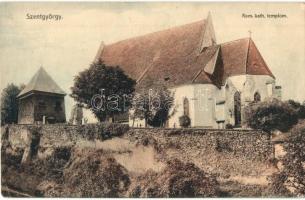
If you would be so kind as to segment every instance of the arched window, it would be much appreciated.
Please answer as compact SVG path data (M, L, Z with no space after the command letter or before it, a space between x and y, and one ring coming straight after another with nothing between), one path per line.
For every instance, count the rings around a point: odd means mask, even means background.
M241 123L241 99L240 94L237 90L237 92L235 92L234 97L234 112L235 126L239 126Z
M189 116L189 102L187 98L184 98L183 103L183 107L184 115Z
M260 102L261 101L261 97L259 93L257 91L254 95L254 102Z

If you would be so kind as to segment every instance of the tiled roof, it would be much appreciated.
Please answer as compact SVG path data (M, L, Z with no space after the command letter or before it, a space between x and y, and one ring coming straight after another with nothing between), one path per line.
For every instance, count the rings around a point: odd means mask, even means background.
M138 84L145 87L155 83L164 83L169 87L183 84L194 83L211 83L219 86L230 76L244 74L267 75L274 77L256 48L252 40L248 38L230 42L219 45L215 45L205 48L201 52L200 50L202 39L206 26L206 19L200 21L145 35L125 40L108 45L105 45L99 58L107 65L114 66L119 66L132 78L136 80ZM211 66L212 60L217 56L217 62L215 62L215 67ZM213 74L206 73L212 70Z
M64 95L66 94L55 82L43 68L41 67L32 78L30 81L23 90L19 93L18 97L24 96L25 95L33 91L45 92L50 93Z
M227 77L237 75L249 74L250 75L269 75L274 78L274 75L273 75L263 59L251 38L245 38L221 44L221 54L224 70L224 75L223 80L225 81Z
M102 51L101 60L105 62L106 65L118 65L130 76L141 84L148 84L152 78L154 82L164 82L168 85L171 86L188 83L192 83L192 81L198 73L203 67L203 63L208 61L213 53L215 53L215 47L210 47L201 53L199 52L201 39L205 26L205 20L201 20L193 23L149 34L142 36L121 41L110 45L106 45ZM208 76L203 76L199 81L202 83L213 83Z

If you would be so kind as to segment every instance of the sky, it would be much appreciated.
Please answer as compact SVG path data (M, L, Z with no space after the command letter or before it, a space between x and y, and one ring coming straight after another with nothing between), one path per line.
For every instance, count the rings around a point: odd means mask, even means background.
M206 18L209 12L211 13L218 44L242 38L249 37L249 29L252 38L269 67L275 76L277 84L282 86L283 100L292 99L303 102L305 97L305 3L205 3L199 2L185 3L136 2L132 3L116 2L94 2L90 3L78 2L71 3L63 2L50 3L44 2L12 2L8 3L0 2L0 48L1 90L10 83L21 84L27 84L41 65L65 92L69 94L75 76L81 71L89 67L95 56L102 41L106 44L160 30L197 21ZM27 15L38 15L60 15L63 19L55 20L27 19ZM66 113L69 118L71 108L74 104L73 99L66 95ZM283 18L267 18L267 14L274 14L287 15ZM247 18L242 16L264 14L266 18Z

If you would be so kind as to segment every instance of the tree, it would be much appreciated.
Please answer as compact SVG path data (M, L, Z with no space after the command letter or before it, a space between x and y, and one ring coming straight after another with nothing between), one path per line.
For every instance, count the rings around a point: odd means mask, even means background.
M74 86L70 88L72 92L71 97L75 99L79 103L85 107L90 109L100 121L103 121L110 117L113 117L114 115L123 113L127 111L132 99L130 96L134 91L134 87L136 83L134 80L127 76L119 66L114 67L112 66L106 66L102 61L97 63L92 63L89 68L81 72L75 77L74 82Z
M3 90L1 94L1 125L15 123L19 122L18 121L18 103L17 96L20 92L20 91L26 86L22 85L19 87L11 83L5 88Z
M295 111L296 112L299 119L305 119L305 104L303 105L300 103L296 101L290 99L290 100L287 101L287 102Z
M274 99L267 101L249 105L245 110L245 120L248 126L255 129L261 129L268 132L275 130L285 131L289 130L292 126L298 122L297 114L293 108L286 102L281 101L276 99Z
M133 99L132 107L133 111L133 116L132 114L133 119L137 118L145 120L145 128L148 125L155 127L164 127L166 122L169 118L175 111L175 109L171 109L173 104L174 98L172 93L163 85L155 84L151 89L144 88L140 89Z

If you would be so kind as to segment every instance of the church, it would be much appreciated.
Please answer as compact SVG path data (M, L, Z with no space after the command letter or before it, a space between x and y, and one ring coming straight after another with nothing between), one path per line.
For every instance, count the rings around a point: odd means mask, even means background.
M216 39L213 25L210 13L206 19L180 26L128 39L107 45L102 42L95 58L95 62L102 60L106 65L115 66L119 66L132 78L137 81L137 85L151 87L153 83L159 83L163 84L173 92L175 112L170 118L167 123L167 127L180 127L179 122L179 117L186 115L191 119L191 127L210 128L224 128L229 124L235 127L241 127L244 117L243 110L249 103L254 102L262 101L268 98L281 98L281 87L275 85L275 77L267 65L251 37L239 39L224 43L218 44ZM140 127L144 127L144 120L137 119L136 122L129 121L130 126Z

